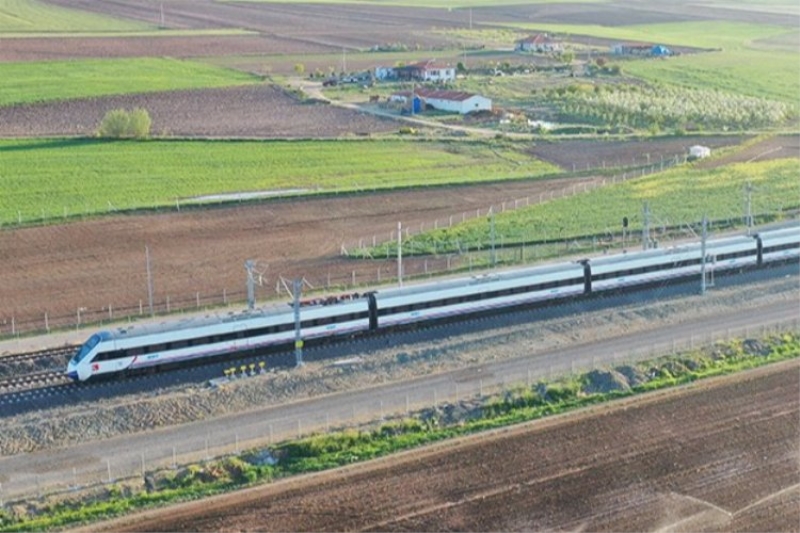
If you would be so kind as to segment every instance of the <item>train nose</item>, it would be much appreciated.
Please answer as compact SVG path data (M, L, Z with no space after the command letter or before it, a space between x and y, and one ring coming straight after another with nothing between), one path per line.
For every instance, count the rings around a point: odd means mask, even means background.
M70 365L65 373L66 376L74 381L78 381L79 380L78 373L76 369Z

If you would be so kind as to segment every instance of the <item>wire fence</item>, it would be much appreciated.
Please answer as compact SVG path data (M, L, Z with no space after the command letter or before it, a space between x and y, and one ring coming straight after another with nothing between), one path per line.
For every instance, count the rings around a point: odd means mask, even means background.
M265 413L256 421L238 423L234 420L209 420L203 424L202 434L173 433L169 430L127 437L129 444L125 453L105 455L92 452L90 460L76 452L74 466L68 457L59 462L60 467L34 473L9 473L0 484L0 507L26 498L69 493L119 483L132 483L141 486L147 475L157 471L175 470L183 465L205 462L241 453L246 450L336 429L356 427L390 418L407 417L423 409L435 408L462 403L480 402L493 395L532 386L539 382L601 369L630 365L662 356L688 352L719 342L737 338L746 339L791 331L800 332L800 323L796 317L772 325L722 329L686 339L656 344L644 344L608 358L578 354L556 358L546 365L538 364L532 357L522 362L528 367L510 367L504 372L499 365L491 371L465 379L462 372L433 376L426 381L399 388L394 386L351 393L352 403L333 402L329 399L309 400L311 406L295 415ZM253 378L242 375L237 379L259 379L256 373Z
M676 156L658 163L640 167L591 183L574 184L560 189L540 193L535 196L527 196L523 198L510 199L499 204L454 214L442 219L437 219L430 222L401 228L402 238L407 239L415 235L419 235L429 231L452 227L458 224L495 214L511 211L554 200L588 192L608 185L612 185L662 171L667 168L685 163L687 156ZM393 230L387 234L377 234L342 243L340 250L342 255L348 256L357 251L361 251L369 247L375 248L381 245L389 245L397 241L398 232Z

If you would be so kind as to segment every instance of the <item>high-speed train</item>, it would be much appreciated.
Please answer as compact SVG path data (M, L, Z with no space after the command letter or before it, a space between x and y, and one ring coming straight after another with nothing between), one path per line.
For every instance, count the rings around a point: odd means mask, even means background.
M595 257L574 262L524 268L336 297L306 300L301 307L301 338L306 341L428 322L557 299L643 286L699 275L701 271L701 243L692 243L668 248ZM291 346L295 339L294 311L284 306L220 317L181 320L157 325L133 326L94 333L68 363L67 375L76 380L84 381L93 378L234 353ZM706 272L721 272L765 266L771 263L800 260L800 227L795 227L764 231L752 236L737 236L706 241Z

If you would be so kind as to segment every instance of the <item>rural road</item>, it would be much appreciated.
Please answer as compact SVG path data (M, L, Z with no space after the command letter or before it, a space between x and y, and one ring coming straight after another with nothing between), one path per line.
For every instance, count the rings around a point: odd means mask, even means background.
M143 467L150 470L158 466L170 466L175 459L179 464L232 452L238 449L284 439L314 430L350 423L355 419L366 421L390 414L475 395L506 384L521 383L592 366L644 358L711 341L711 332L717 332L716 338L724 337L730 332L736 334L757 333L759 329L797 318L798 304L793 298L764 308L741 310L680 324L665 327L657 323L648 331L543 352L516 359L500 361L396 383L375 386L369 389L340 393L204 421L81 444L70 448L0 458L0 499L6 500L43 491L104 482L141 474Z

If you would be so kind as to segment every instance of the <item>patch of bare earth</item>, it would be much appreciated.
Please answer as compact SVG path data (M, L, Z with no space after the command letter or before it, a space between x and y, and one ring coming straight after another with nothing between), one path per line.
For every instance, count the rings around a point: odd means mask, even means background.
M147 513L113 522L106 530L121 531L320 531L324 530L427 531L461 530L482 531L579 530L602 531L794 531L800 520L800 470L798 463L800 422L800 368L797 360L639 399L612 404L553 419L536 422L487 435L479 435L382 460Z
M697 163L697 168L714 168L735 163L759 162L783 158L796 158L800 157L800 135L780 135L761 141L736 152L731 154Z
M531 154L568 170L579 170L583 168L639 166L667 161L676 156L682 157L688 155L690 146L703 145L714 149L735 146L745 141L747 137L737 136L689 136L687 137L661 138L642 140L622 140L616 141L578 140L547 142L539 142L529 150Z
M391 120L352 110L320 103L303 103L274 85L264 84L229 88L176 91L79 99L57 102L0 107L0 136L13 137L46 136L90 136L95 133L106 112L121 108L130 109L138 107L146 109L152 120L152 132L156 135L190 137L325 138L396 131L398 124Z

